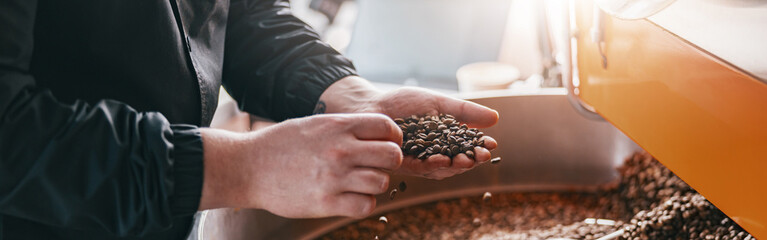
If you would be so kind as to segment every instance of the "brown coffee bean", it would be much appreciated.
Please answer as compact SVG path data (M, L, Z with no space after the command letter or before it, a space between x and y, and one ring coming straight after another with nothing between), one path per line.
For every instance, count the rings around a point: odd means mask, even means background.
M390 200L393 200L394 199L396 194L397 194L398 190L395 188L396 189L392 189L389 194Z
M407 184L403 181L398 184L398 189L403 192L405 192L407 188Z
M428 136L428 135L424 133L421 133L417 134L417 137L420 139L427 140Z
M482 197L482 200L486 202L490 200L491 200L492 196L493 195L489 192L485 192Z
M433 131L438 129L438 124L432 121L429 121L425 122L425 125L427 129Z
M452 145L450 149L451 155L454 156L458 154L459 152L460 154L460 147L456 145Z
M433 146L431 147L427 147L425 151L426 154L429 155L433 154L434 153L434 149Z
M501 158L500 157L496 157L494 158L493 158L490 160L491 164L496 164L500 162L501 160Z
M395 121L403 131L403 144L402 149L405 154L410 155L414 155L419 159L425 159L434 154L442 154L449 157L453 157L460 153L470 154L472 159L474 154L473 149L476 146L482 146L476 136L480 132L475 128L468 128L466 124L459 123L451 115L440 114L439 116L435 115L422 117L412 116L402 119L398 117ZM471 150L471 153L466 152Z
M432 148L432 152L436 154L438 154L442 152L442 147L439 145L434 145Z
M438 135L436 133L432 132L427 135L425 140L430 141L437 137Z
M413 123L409 123L407 126L407 131L411 132L416 130L418 129L417 124Z
M419 146L417 145L413 145L415 146L412 146L409 150L410 153L414 153L419 151Z
M469 137L473 137L472 138L476 136L476 132L469 130L470 131L466 131L466 135Z
M464 153L468 156L468 157L473 159L474 157L475 156L473 151L469 150Z
M478 227L482 225L482 221L478 218L474 218L472 222L473 226Z
M407 140L403 146L403 149L408 149L412 148L415 144L415 142L411 140L408 141Z
M455 133L458 135L462 135L466 132L465 129L460 129Z
M440 153L447 156L451 157L452 155L450 150L448 146L445 146Z

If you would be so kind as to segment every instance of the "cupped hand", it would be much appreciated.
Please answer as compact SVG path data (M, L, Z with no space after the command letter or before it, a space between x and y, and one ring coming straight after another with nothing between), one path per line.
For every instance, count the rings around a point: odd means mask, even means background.
M497 123L499 117L496 111L475 103L450 97L427 89L410 87L400 88L400 89L376 95L364 107L359 109L360 112L379 112L394 118L402 118L412 115L436 115L443 113L452 115L459 121L473 128L482 128L489 127ZM480 164L484 163L491 159L490 150L497 148L497 143L492 137L484 136L484 147L475 147L474 151L475 155L474 160L462 153L451 158L441 154L433 155L424 160L418 159L411 155L405 156L401 167L394 173L419 176L434 179L441 179L465 172Z

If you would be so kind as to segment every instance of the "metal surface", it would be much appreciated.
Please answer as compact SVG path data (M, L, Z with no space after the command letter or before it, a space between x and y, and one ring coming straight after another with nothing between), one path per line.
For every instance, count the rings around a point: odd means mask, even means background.
M536 95L510 95L481 98L471 100L498 110L501 116L499 124L482 131L498 140L500 146L492 154L503 159L498 165L486 164L466 173L440 181L412 177L392 176L392 186L404 180L408 185L407 191L399 193L394 201L388 200L388 193L378 197L378 206L373 216L391 210L432 201L469 195L478 195L483 192L580 190L593 190L596 186L617 179L615 168L625 157L641 149L608 122L591 120L583 117L571 107L563 90L556 94ZM306 239L313 238L354 221L347 218L335 218L300 220L281 218L260 210L245 210L222 209L207 212L199 233L191 235L193 239L200 235L204 240L215 239Z

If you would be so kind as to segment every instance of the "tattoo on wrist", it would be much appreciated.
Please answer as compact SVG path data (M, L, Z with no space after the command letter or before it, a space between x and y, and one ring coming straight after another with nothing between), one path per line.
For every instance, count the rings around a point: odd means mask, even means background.
M323 100L319 100L314 109L313 114L320 114L325 113L326 109L326 105Z

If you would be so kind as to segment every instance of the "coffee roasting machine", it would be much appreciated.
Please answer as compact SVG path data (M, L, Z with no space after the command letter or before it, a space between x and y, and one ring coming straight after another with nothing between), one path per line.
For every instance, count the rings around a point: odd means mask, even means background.
M767 128L767 20L767 1L757 0L572 0L568 2L565 30L549 32L552 42L562 41L566 47L563 57L554 57L564 88L544 88L534 93L484 92L466 98L498 110L501 116L499 124L482 131L498 140L500 146L492 154L505 159L501 165L486 164L466 173L440 181L409 177L393 176L391 182L408 181L408 193L399 194L395 200L380 195L375 214L437 200L480 194L484 192L588 190L617 179L616 167L628 156L643 149L651 154L756 238L767 238ZM345 218L298 220L278 217L264 211L221 209L201 213L191 239L312 239L355 220Z

